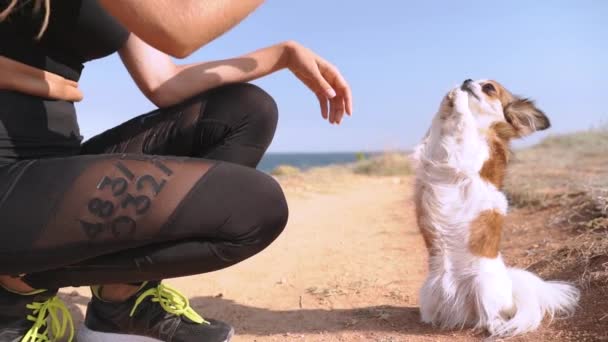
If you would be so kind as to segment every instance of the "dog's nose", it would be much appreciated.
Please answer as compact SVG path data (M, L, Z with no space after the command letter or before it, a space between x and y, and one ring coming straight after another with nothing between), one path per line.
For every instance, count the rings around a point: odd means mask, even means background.
M473 80L471 79L466 79L463 83L463 85L473 82Z
M470 83L474 82L471 80L473 79L466 79L463 83L460 88L465 91L470 90Z

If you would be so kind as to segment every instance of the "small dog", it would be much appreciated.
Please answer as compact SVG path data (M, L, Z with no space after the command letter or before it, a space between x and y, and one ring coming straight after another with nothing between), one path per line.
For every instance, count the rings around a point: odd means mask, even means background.
M537 329L545 315L572 314L577 304L580 291L565 282L547 282L524 270L505 267L499 251L502 227L508 206L506 198L501 191L509 158L509 142L550 126L549 119L531 100L514 96L498 82L487 80L466 80L461 86L454 89L445 96L427 134L413 154L416 170L416 189L415 193L417 221L429 253L429 273L420 293L420 308L422 321L444 328L462 328L466 326L487 330L492 336L507 337Z

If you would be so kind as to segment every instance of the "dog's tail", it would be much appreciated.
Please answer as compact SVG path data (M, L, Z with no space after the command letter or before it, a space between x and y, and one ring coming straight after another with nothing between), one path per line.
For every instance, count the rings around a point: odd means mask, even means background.
M578 302L580 295L579 290L570 284L565 282L553 281L545 281L530 272L521 269L509 268L508 275L512 282L513 298L516 311L511 318L496 326L490 333L496 336L511 336L531 331L537 329L545 315L548 315L551 319L556 316L567 316L573 314Z

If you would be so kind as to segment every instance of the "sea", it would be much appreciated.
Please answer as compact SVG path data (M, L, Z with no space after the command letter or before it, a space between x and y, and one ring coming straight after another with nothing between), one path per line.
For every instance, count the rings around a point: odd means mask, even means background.
M320 167L335 164L343 164L355 162L359 153L353 152L345 152L341 153L267 153L257 168L265 172L270 172L280 165L287 165L294 166L302 170L309 169L315 167ZM364 153L365 157L370 157L374 153Z

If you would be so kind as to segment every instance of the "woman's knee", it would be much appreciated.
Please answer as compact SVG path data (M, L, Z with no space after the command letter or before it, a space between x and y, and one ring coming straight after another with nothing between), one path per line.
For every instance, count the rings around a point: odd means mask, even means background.
M232 236L232 241L239 244L252 246L256 253L266 247L276 239L282 232L287 224L289 213L287 202L283 192L280 186L276 180L270 176L256 170L248 169L246 178L249 178L248 186L242 188L242 201L247 203L247 211L251 214L243 217L245 219L235 221L236 227L238 233Z
M281 188L277 181L270 176L260 172L258 181L255 186L263 190L264 195L257 198L260 209L258 225L261 227L260 234L260 240L268 244L276 239L282 232L287 224L289 213L287 201Z
M226 122L232 128L231 131L237 134L249 143L269 146L274 136L278 120L278 108L274 98L261 88L255 85L247 83L238 83L221 87L214 90L209 94L209 100L206 106L202 119L219 120Z
M280 186L272 177L255 169L230 163L220 162L211 169L207 173L193 188L187 198L173 216L171 223L172 230L183 236L194 234L201 238L209 238L216 240L233 242L237 244L264 244L272 242L282 231L286 224L288 217L288 209L286 199Z

